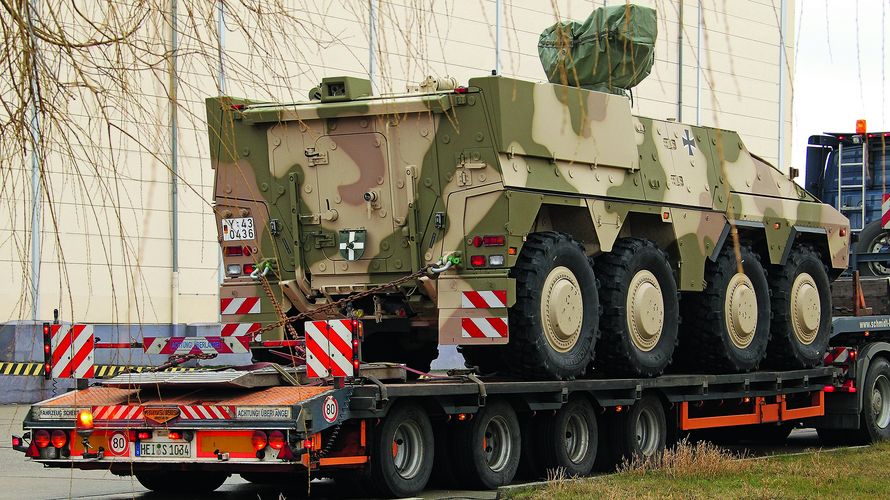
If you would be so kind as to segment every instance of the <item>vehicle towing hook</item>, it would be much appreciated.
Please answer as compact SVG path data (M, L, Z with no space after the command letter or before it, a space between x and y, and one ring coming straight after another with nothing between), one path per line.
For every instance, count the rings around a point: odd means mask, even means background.
M456 252L448 255L439 260L437 263L429 268L429 271L434 274L439 274L446 271L452 267L460 264L461 260L460 255Z
M255 280L259 280L261 276L262 277L266 277L272 268L271 262L267 261L263 261L260 265L255 268L253 272L250 273L250 277Z

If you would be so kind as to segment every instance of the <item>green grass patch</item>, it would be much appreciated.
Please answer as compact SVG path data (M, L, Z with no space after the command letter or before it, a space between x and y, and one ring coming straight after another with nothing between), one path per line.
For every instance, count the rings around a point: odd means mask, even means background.
M596 477L573 480L557 477L544 487L524 489L507 493L511 499L556 499L577 500L582 498L661 499L715 498L796 499L827 498L886 498L890 491L890 476L887 472L887 465L890 461L890 443L882 443L866 448L818 451L812 453L756 459L744 459L708 443L692 445L683 444L665 454L660 460L625 464L618 473Z

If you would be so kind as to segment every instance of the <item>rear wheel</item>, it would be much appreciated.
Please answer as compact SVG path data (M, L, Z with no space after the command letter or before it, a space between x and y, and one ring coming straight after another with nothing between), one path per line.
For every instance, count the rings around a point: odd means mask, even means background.
M594 465L598 444L598 428L594 408L588 400L583 398L574 398L549 418L545 426L543 446L544 444L547 468L561 468L568 477L583 476L589 474Z
M466 480L474 487L486 489L493 489L510 483L516 474L521 454L520 427L516 413L508 403L502 400L494 400L482 407L469 422L456 429L455 443L456 466L459 471L458 475Z
M651 241L633 238L625 238L616 242L612 251L596 259L596 272L601 284L600 294L603 313L601 327L604 337L599 350L596 362L597 369L613 375L652 376L662 373L671 361L677 341L679 321L679 307L676 281L666 254Z
M859 238L854 250L857 253L886 253L890 252L890 231L883 229L880 219L874 221L866 226L860 233ZM890 265L886 262L867 262L858 264L860 274L864 276L890 276Z
M556 379L574 378L583 374L592 360L599 324L599 304L596 280L591 266L582 246L568 235L554 232L529 234L512 273L516 281L516 302L509 312L510 339L508 344L498 349L500 356L480 356L480 352L490 353L494 350L489 346L464 345L461 352L484 372L506 369L523 378Z
M862 409L860 427L858 431L861 436L861 441L868 443L890 440L890 364L885 358L873 358L870 364L865 379L865 385L861 388L862 394Z
M828 345L831 316L831 302L830 283L825 266L817 253L809 246L794 247L785 265L772 267L769 277L772 308L771 337L768 347L766 362L770 367L780 369L809 368L821 364Z
M681 341L678 354L684 369L695 371L706 370L749 371L757 368L765 355L769 338L770 320L769 287L765 273L757 255L745 245L740 248L742 272L739 272L734 247L726 246L715 262L707 261L705 274L708 286L701 292L684 293L681 305L683 322L680 335Z
M659 398L651 394L646 394L625 412L627 413L618 414L614 422L615 426L611 433L614 455L619 460L646 459L655 457L662 453L666 446L667 430L666 418L664 408Z
M434 457L434 438L432 425L425 411L418 405L409 402L397 406L389 412L372 443L370 472L372 483L381 495L399 497L414 496L425 488L433 469Z
M217 472L193 472L171 471L158 472L154 471L135 472L136 478L142 486L156 493L173 494L205 494L213 492L221 486L230 474Z

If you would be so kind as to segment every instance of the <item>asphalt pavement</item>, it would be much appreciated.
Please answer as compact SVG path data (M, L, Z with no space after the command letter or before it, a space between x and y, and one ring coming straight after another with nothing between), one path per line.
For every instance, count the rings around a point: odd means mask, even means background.
M0 486L0 499L100 499L161 498L150 493L132 477L118 477L106 471L84 471L73 469L48 469L27 461L22 454L11 449L10 435L21 433L21 425L28 406L0 406ZM272 487L251 484L234 475L209 499L271 499L294 498L298 495ZM780 453L792 453L808 451L821 446L815 432L811 429L800 429L794 431L786 444L779 446L750 446L746 448L748 456L759 456ZM328 480L312 482L312 498L360 498L364 496L356 484L338 484ZM494 499L497 492L485 491L458 491L432 490L424 493L423 498L432 499L459 498L482 499Z

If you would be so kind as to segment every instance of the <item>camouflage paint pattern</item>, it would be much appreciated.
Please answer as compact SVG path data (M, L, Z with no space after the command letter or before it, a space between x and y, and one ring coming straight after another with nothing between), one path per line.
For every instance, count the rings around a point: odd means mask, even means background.
M224 315L223 322L266 322L278 320L275 302L286 312L307 311L320 304L394 280L457 251L463 264L440 275L386 294L407 304L413 323L439 326L440 343L504 343L509 339L464 339L458 330L460 318L506 316L506 310L462 308L462 291L507 290L507 308L515 302L515 283L509 276L528 233L554 229L569 233L593 256L610 251L616 239L631 236L651 239L668 252L678 273L680 290L695 291L705 287L705 260L716 257L734 223L746 240L763 242L763 261L781 265L797 240L805 240L821 249L826 265L837 272L847 266L849 225L843 215L816 199L770 165L748 152L736 132L633 116L624 97L546 83L535 83L501 77L471 78L468 87L431 92L429 85L404 95L351 97L289 104L261 103L225 97L207 99L212 163L216 173L215 206L222 245L249 247L241 256L224 253L225 264L272 264L273 298L266 297L261 286L249 276L228 276L221 288L221 298L261 296L260 313ZM258 230L253 240L223 243L222 218L253 217ZM475 246L474 237L504 237L504 246ZM352 259L343 251L350 236L364 240ZM490 255L504 255L504 266L488 266ZM486 265L475 267L469 262L473 255L485 257ZM363 310L363 314L394 318L391 312Z

